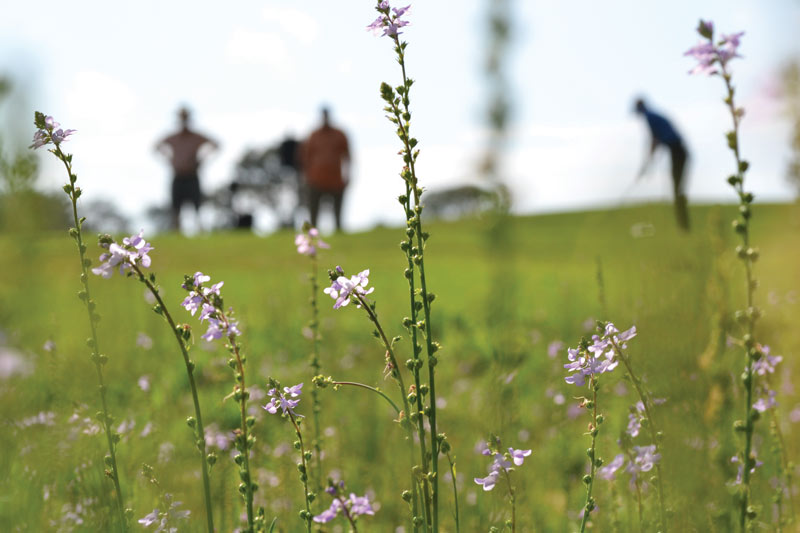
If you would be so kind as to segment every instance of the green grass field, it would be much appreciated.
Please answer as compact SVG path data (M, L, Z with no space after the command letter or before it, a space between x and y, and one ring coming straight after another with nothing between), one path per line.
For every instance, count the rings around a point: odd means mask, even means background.
M670 205L649 205L615 210L514 218L507 221L505 245L492 244L488 221L431 222L426 258L429 288L438 295L433 305L433 333L443 346L438 365L439 429L447 434L457 460L461 531L471 533L502 525L509 509L501 491L484 492L471 479L485 476L489 461L475 449L493 431L509 446L534 450L516 474L519 531L573 531L586 496L581 479L587 464L587 412L574 416L575 397L585 392L564 382L567 346L576 346L591 319L612 320L621 330L635 324L640 334L628 344L633 363L657 398L666 398L656 416L664 433L662 465L673 531L733 531L737 520L728 483L737 473L730 460L739 446L731 426L745 411L738 379L744 364L742 349L726 345L727 336L739 334L731 315L744 304L744 280L730 225L736 206L693 207L691 235L676 231ZM62 235L0 235L0 325L5 352L16 351L30 364L25 373L0 380L0 479L0 531L107 531L112 485L103 475L104 437L83 420L99 411L96 375L84 342L89 333L84 306L75 295L80 288L78 255L65 229ZM190 239L170 234L154 237L153 266L175 319L192 325L196 331L192 356L197 363L204 418L225 436L238 424L236 403L224 400L233 383L224 348L198 339L204 328L180 307L182 275L200 270L224 282L225 304L237 309L251 382L264 391L269 375L288 385L303 381L310 390L309 342L302 332L310 317L307 258L296 253L291 232L261 238L246 234L212 234ZM159 492L140 475L142 462L153 466L162 488L193 511L186 531L204 530L202 491L191 433L183 420L193 414L184 367L169 329L145 301L141 283L117 276L90 279L101 317L100 349L111 358L106 368L111 413L128 427L117 450L123 493L135 521L156 508ZM757 335L785 359L771 379L780 405L757 423L756 449L763 464L753 478L753 494L766 530L774 530L771 479L778 475L769 424L776 414L789 460L798 456L800 437L789 413L799 404L794 355L800 352L800 205L755 205L752 240L759 248L757 303L765 310ZM364 390L321 390L325 471L346 480L351 491L370 494L380 505L374 517L362 517L359 530L389 532L408 522L408 510L399 495L406 487L409 466L402 431L384 402ZM349 274L369 267L377 310L389 335L405 335L401 320L409 313L400 228L383 228L364 233L331 236L331 249L320 254L321 271L341 264ZM255 407L257 444L252 460L261 487L255 497L282 532L303 531L298 515L303 500L290 424ZM362 311L351 306L334 312L331 299L320 293L323 374L397 391L383 376L384 353ZM619 370L602 377L599 404L605 418L597 453L608 461L620 452L616 441L627 425L628 407L637 400ZM624 473L614 482L597 480L593 531L638 531L635 500ZM234 530L241 512L235 466L224 449L211 473L218 531ZM452 531L452 492L443 479L443 531ZM555 359L548 357L548 344L558 340L566 345ZM648 517L655 517L654 490L644 500ZM410 357L406 338L397 347L401 361ZM140 332L153 339L150 349L136 344ZM309 414L310 398L305 395L298 411ZM142 375L150 379L148 392L138 386ZM100 250L90 241L90 257L96 259ZM318 512L330 503L323 494Z

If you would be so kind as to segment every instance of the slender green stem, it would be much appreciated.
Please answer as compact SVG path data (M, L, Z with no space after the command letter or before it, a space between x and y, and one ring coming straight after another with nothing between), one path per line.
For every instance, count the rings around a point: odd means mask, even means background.
M301 462L303 470L300 477L303 484L304 490L305 509L307 514L304 520L307 528L307 532L311 533L312 529L311 525L312 519L311 520L312 514L310 508L309 492L308 487L308 470L305 449L300 428L295 415L290 411L287 412L294 427L300 444Z
M402 412L401 411L389 396L388 396L378 388L372 387L368 385L356 382L344 381L331 381L331 384L335 386L352 386L366 389L374 392L379 395L389 403L398 415Z
M356 292L352 293L358 300L361 306L367 313L377 332L386 350L390 365L392 365L391 374L398 385L403 405L403 411L399 417L401 425L405 427L411 456L411 463L414 464L414 446L412 425L409 419L411 413L403 378L391 343L387 337L380 323L376 314L364 297ZM411 478L412 488L412 512L415 519L420 509L418 499L416 474L412 466ZM425 515L422 522L423 531L428 532L428 519ZM419 526L412 520L413 530L417 531ZM424 508L423 509L423 514L427 515Z
M156 300L162 315L165 319L173 332L182 354L186 369L194 406L196 422L196 445L200 453L206 512L207 526L209 533L214 533L214 528L211 492L203 421L196 384L194 377L194 364L191 360L179 327L173 319L161 297L158 288L143 273L136 264L131 264L132 269L138 274L140 280L144 283Z
M424 396L421 387L420 369L422 365L420 358L421 347L419 345L417 336L418 318L414 271L415 271L413 251L413 234L408 236L405 253L407 257L410 307L410 323L408 328L410 332L413 356L413 369L416 391L416 406L417 410L416 423L420 446L421 463L427 472L429 461L425 441L425 428L422 422L424 414ZM408 217L413 217L413 213L410 199L411 191L411 183L406 179L406 197L404 206ZM428 516L431 516L431 501L428 482L426 477L423 484L423 492ZM413 224L409 221L409 227Z
M594 503L592 497L592 493L594 482L596 475L596 437L599 431L597 419L597 383L594 375L592 375L590 381L590 385L593 394L592 403L592 415L593 421L591 429L591 446L589 455L590 461L590 478L587 486L586 503L584 507L584 511L581 523L580 532L584 533L590 514L594 507Z
M311 255L311 271L310 275L311 295L310 301L312 309L312 318L310 326L312 333L312 354L311 365L313 376L321 375L321 369L319 349L320 338L319 329L319 311L317 297L318 287L317 268L317 259L316 255ZM321 409L319 398L319 391L314 387L311 392L314 429L314 439L312 443L315 453L315 482L317 494L322 492L322 466L321 443L321 432L319 416Z
M398 62L401 67L403 83L406 92L402 95L403 113L395 106L395 114L401 138L404 144L405 160L408 166L409 177L407 181L407 188L414 196L413 211L409 194L407 214L411 213L408 223L413 229L417 239L416 254L414 254L414 247L410 247L408 251L413 263L417 265L420 282L420 293L424 314L424 332L428 364L429 382L429 407L428 417L430 425L431 467L432 531L438 533L438 458L440 451L437 434L435 368L437 361L434 354L437 349L433 342L431 327L430 299L428 295L424 264L424 249L426 237L423 232L421 217L423 207L421 201L422 191L419 187L415 169L415 156L409 131L410 126L409 93L411 85L406 73L403 48L397 35L393 36L398 56ZM418 326L416 321L414 327ZM412 300L414 295L412 290Z
M240 353L240 349L234 335L230 334L228 338L235 358L238 372L237 381L238 390L240 393L240 398L239 402L240 406L241 428L241 450L243 458L242 469L244 473L245 495L246 509L248 521L248 528L247 533L254 533L253 488L250 466L249 464L250 446L248 435L247 413L246 408L248 394L247 393L244 370L244 364ZM227 317L222 313L223 318L228 326Z
M223 322L223 329L228 332L227 338L229 351L234 357L236 383L234 387L233 396L239 405L241 429L237 430L236 438L242 458L240 474L244 490L241 494L244 498L248 523L245 533L254 533L255 519L253 507L253 484L249 460L251 444L248 430L249 426L247 420L247 400L249 396L246 386L244 367L244 358L241 353L240 347L236 339L237 335L231 331L231 323L229 318L221 309L217 309L218 318ZM201 290L198 293L206 304L216 307Z
M73 235L78 247L81 267L81 280L83 287L81 298L86 304L87 313L91 331L90 346L92 351L91 358L95 365L98 380L103 416L103 424L109 453L108 460L111 471L106 473L113 481L116 494L116 501L122 530L127 531L127 522L125 516L124 500L121 488L116 458L114 429L110 426L112 419L109 413L106 394L107 388L104 381L103 366L106 360L100 352L97 335L97 322L95 312L95 303L90 296L88 269L90 263L86 256L87 248L83 241L82 230L82 220L78 218L77 203L80 189L75 186L78 177L73 173L69 158L62 151L58 144L51 151L64 165L68 174L70 185L68 194L71 200L73 220L75 225Z
M794 504L794 498L792 488L792 469L790 468L788 458L786 452L786 447L781 429L780 428L778 417L774 409L772 415L771 425L778 450L780 469L782 470L785 480L785 487L780 487L782 499L784 488L788 493L788 497L791 523L794 523L796 519Z
M448 451L446 454L450 467L450 471L452 479L453 492L454 500L454 517L455 523L456 533L460 533L459 513L458 498L458 494L456 472L456 467L455 462Z
M736 227L741 236L743 253L742 257L745 267L746 294L747 298L746 320L747 328L745 347L745 370L742 378L745 388L745 411L744 434L745 440L741 459L743 471L740 504L740 528L742 532L746 530L750 504L750 488L751 470L755 464L751 456L755 420L753 416L753 394L755 378L751 353L754 348L754 328L757 315L754 305L755 282L753 276L752 268L755 257L750 250L750 203L753 198L744 191L744 175L747 165L741 158L739 144L739 128L741 116L734 103L735 91L731 82L731 77L726 68L725 62L721 61L721 75L725 83L728 95L725 100L732 118L733 130L729 136L729 146L734 155L736 163L736 179L732 184L741 200L740 210L742 217L737 223Z
M505 477L507 482L509 499L511 504L512 515L511 524L512 533L516 533L516 515L515 496L515 492L511 483L510 474L506 468L502 468Z

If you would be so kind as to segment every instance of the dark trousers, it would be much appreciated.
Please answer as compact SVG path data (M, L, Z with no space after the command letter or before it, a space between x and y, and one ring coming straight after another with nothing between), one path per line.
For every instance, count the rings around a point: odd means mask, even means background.
M685 192L685 183L684 179L686 163L688 158L688 153L682 143L669 146L671 156L672 176L676 218L679 227L685 231L689 231L688 201Z
M311 224L313 227L317 227L317 222L320 204L323 197L328 197L332 199L335 220L337 231L341 231L342 227L341 220L341 214L344 192L344 190L334 191L328 191L319 189L309 186L308 195L308 206L310 214Z

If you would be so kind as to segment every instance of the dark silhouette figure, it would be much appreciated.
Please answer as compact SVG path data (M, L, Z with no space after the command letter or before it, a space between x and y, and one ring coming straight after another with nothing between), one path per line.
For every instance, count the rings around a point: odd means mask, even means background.
M183 108L179 110L179 118L181 127L180 131L165 138L156 144L156 150L168 159L173 170L173 178L171 192L172 229L179 229L179 218L181 207L187 202L193 203L196 213L199 209L202 199L198 173L200 165L209 152L218 149L218 143L211 139L191 130L189 126L191 115L189 109Z
M301 147L301 164L308 189L308 205L312 227L316 227L319 208L322 197L328 197L332 199L337 230L342 230L341 217L342 204L345 189L349 181L350 161L350 153L346 134L330 125L328 108L322 108L322 126L313 132Z
M652 160L656 149L661 145L665 146L670 152L672 177L676 219L679 227L685 231L689 231L689 222L687 200L685 193L685 183L684 176L688 153L684 145L682 138L671 123L665 117L650 110L641 98L635 101L635 111L643 116L647 122L651 135L651 145L636 180L643 177Z

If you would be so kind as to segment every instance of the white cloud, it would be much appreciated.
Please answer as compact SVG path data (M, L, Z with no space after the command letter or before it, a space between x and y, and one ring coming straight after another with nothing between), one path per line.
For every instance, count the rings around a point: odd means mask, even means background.
M229 59L236 64L251 64L267 66L272 68L283 69L289 66L289 50L284 39L275 33L251 31L237 27L233 32L226 46L226 52Z
M71 85L68 91L66 100L69 104L70 115L84 122L88 119L98 119L105 123L106 127L113 128L115 124L119 127L123 127L119 118L126 117L135 111L137 103L137 98L133 90L119 79L94 71L80 71L74 74ZM113 110L114 120L110 120L110 110Z
M319 34L319 25L316 19L307 13L296 8L284 7L265 7L262 11L262 15L267 22L280 27L282 31L304 45L309 46L315 42Z

